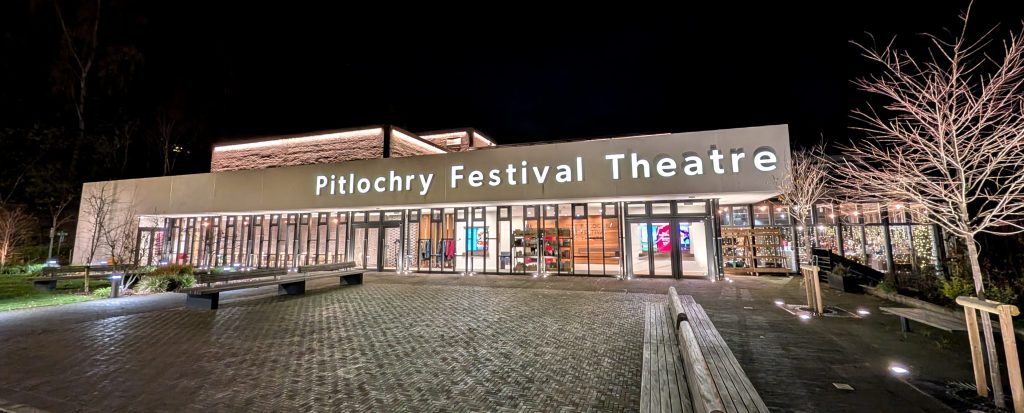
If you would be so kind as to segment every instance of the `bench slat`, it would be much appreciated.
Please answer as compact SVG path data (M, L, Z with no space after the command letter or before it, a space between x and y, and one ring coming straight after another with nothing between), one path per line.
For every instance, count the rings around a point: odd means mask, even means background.
M906 318L912 320L940 329L951 332L956 331L966 331L966 323L964 319L959 318L921 308L884 307L880 307L880 311L884 313Z
M644 310L643 363L641 373L641 412L693 412L683 370L683 365L679 352L671 321L670 310L664 304L648 304Z
M641 413L652 412L651 405L651 377L650 370L652 369L651 354L652 341L651 336L651 326L653 318L651 314L653 306L648 305L644 310L644 327L641 381L641 405L640 409Z
M737 403L737 400L740 396L729 375L725 368L720 351L709 338L707 328L703 319L699 316L693 316L689 318L692 322L691 326L696 326L696 333L699 345L705 357L708 362L709 370L727 411L741 411L741 403ZM693 309L687 315L694 315Z
M737 411L744 411L767 412L767 408L725 342L701 306L695 303L690 296L685 307L687 318L690 322L702 352L709 360L709 369L723 400L727 406L731 405Z

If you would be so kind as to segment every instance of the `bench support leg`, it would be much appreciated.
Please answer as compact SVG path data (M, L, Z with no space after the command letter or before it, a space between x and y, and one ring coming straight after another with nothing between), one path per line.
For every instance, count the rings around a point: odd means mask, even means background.
M299 295L304 294L305 290L305 280L289 283L279 284L278 295Z
M57 284L57 280L47 280L43 281L34 281L34 287L39 290L44 291L55 291Z
M911 332L911 328L910 326L909 319L903 316L899 317L901 330L903 333Z
M341 276L340 283L343 285L348 285L363 284L363 274L361 273L359 274L353 274Z
M208 293L206 294L188 294L186 300L186 308L190 308L214 310L218 309L219 301L219 293Z

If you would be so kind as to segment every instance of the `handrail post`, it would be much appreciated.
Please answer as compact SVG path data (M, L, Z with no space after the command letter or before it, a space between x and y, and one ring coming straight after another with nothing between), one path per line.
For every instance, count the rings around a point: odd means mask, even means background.
M812 274L816 300L815 305L818 315L823 315L824 313L822 295L819 272L820 268L819 266L812 267L813 274Z
M984 375L984 367L981 352L981 345L977 327L977 311L981 311L980 316L991 317L990 313L999 315L1000 333L1003 340L1007 369L1010 382L1015 413L1024 413L1024 384L1022 380L1012 317L1020 314L1018 307L989 300L982 300L975 297L962 296L956 298L956 303L964 307L970 342L976 382L979 395L984 396L988 393Z
M966 322L975 381L978 395L984 397L988 397L988 388L983 356L978 325L978 319L976 310L970 307L964 306L965 320Z
M1024 385L1022 382L1021 372L1015 339L1014 327L1012 323L1011 306L999 305L999 320L1005 355L1015 413L1024 413Z

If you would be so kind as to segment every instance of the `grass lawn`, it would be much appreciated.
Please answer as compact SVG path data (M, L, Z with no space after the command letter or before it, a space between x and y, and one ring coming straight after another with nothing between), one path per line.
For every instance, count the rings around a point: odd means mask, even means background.
M30 281L31 276L25 275L0 275L0 311L5 311L33 307L55 305L98 299L98 297L91 295L82 294L83 280L77 280L59 281L55 292L48 292L37 290ZM109 280L90 280L90 291L97 288L110 286Z

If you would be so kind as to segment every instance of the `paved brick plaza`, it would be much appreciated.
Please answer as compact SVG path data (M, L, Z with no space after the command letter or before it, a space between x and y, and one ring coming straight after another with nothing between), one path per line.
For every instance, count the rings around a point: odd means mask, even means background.
M947 349L935 344L945 339L924 329L903 339L894 318L874 315L866 319L830 319L801 322L770 304L778 296L794 302L801 292L794 279L739 277L734 284L691 280L533 279L526 277L397 276L371 274L363 286L335 287L328 283L302 297L273 297L274 289L252 289L228 295L218 311L183 310L183 296L174 294L106 300L47 309L0 313L0 408L22 405L53 411L637 411L639 402L643 306L648 302L663 302L669 284L689 293L704 305L770 408L776 412L941 411L942 407L884 372L889 359L907 362L918 376L937 380L969 377L969 362L954 362L960 343L954 339ZM827 291L826 302L873 309L884 302L860 295L845 295ZM854 392L836 390L832 382L852 384Z
M459 286L420 286L369 283L360 287L326 289L300 297L256 299L226 304L218 311L163 310L81 323L36 335L4 337L0 345L0 397L51 410L74 410L76 406L103 411L131 409L172 411L182 410L283 411L308 410L361 411L628 411L639 402L643 302L663 299L654 295Z

